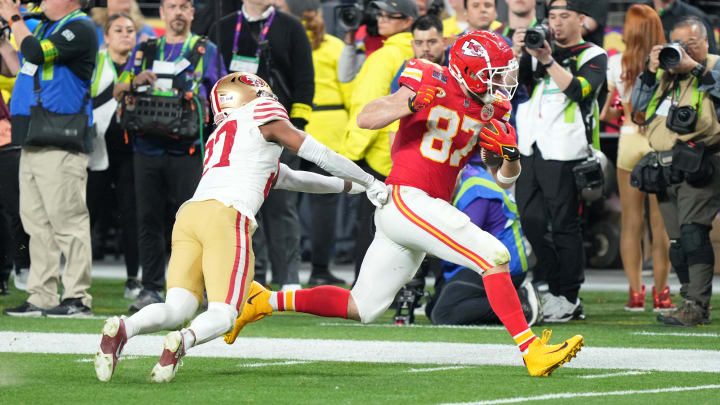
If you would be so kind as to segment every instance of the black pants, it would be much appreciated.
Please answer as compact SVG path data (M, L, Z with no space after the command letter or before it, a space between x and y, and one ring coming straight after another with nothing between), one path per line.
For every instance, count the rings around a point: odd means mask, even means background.
M13 268L20 269L30 268L30 260L28 247L29 237L23 229L19 214L19 171L20 149L0 149L0 215L4 216L0 228L0 272L7 272Z
M127 278L137 278L139 268L137 219L136 198L134 176L134 158L132 153L114 151L108 148L109 164L108 169L100 171L90 171L88 177L88 188L87 201L93 235L93 243L97 242L96 232L102 232L108 225L119 224L121 231L122 252L124 256ZM117 206L119 217L113 218L109 207ZM114 197L115 202L108 200Z
M297 208L298 193L272 188L256 217L259 228L253 236L253 249L259 251L261 256L266 249L268 260L272 268L273 282L282 285L299 283L300 252L300 227ZM294 170L298 170L301 159L286 149L281 156L281 162ZM263 281L266 268L260 268L256 264L256 279Z
M481 276L472 270L462 269L442 286L435 299L431 314L431 322L436 325L476 325L492 323L501 323L492 309ZM520 286L526 277L526 273L522 273L511 278L516 289Z
M354 255L355 261L355 279L357 279L363 259L374 237L375 233L374 218L375 206L366 198L361 198L357 205L356 230L356 238ZM372 175L377 179L384 182L386 178L371 168L365 160L355 162L364 170Z
M543 159L536 146L533 156L521 156L522 172L516 184L516 197L522 228L533 249L537 258L537 264L534 271L533 282L546 281L552 294L565 296L570 302L575 302L581 285L584 281L584 250L581 230L579 209L580 199L574 180L572 169L579 161L556 161ZM547 238L549 222L551 239Z
M328 271L330 256L334 246L335 238L335 229L339 198L339 194L334 193L326 194L311 194L309 193L304 196L309 199L310 205L310 220L311 260L313 273L322 273ZM317 173L326 176L332 176L312 162L303 160L301 163L301 170Z
M152 157L136 153L134 157L135 187L138 222L139 259L143 270L142 275L143 289L161 291L165 289L166 245L166 220L169 208L172 216L182 203L191 198L199 182L202 172L202 162L199 154L177 156L167 155Z

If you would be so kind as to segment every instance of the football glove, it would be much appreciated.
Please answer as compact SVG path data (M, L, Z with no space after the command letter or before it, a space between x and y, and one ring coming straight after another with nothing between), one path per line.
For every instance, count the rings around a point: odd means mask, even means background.
M382 207L387 201L388 197L388 193L387 186L382 182L376 179L367 187L366 194L371 203L377 207Z
M497 120L502 121L508 122L510 118L510 114L512 107L510 100L498 98L496 97L494 102L491 104L494 109L493 116L492 118Z
M481 140L477 143L482 147L501 156L506 160L511 161L517 160L520 156L517 145L517 138L516 133L513 127L496 119L491 119L488 123L484 125L480 132Z
M409 108L411 112L415 113L425 108L431 104L438 90L435 86L425 84L420 86L413 97L408 100L409 104Z

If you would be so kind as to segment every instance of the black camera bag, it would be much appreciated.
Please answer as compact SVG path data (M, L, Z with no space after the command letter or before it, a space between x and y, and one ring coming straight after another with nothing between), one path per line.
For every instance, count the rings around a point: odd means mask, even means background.
M710 153L702 142L698 143L678 141L672 149L673 157L673 168L683 172L685 180L690 185L694 187L703 187L710 181L714 172L714 168L709 160Z

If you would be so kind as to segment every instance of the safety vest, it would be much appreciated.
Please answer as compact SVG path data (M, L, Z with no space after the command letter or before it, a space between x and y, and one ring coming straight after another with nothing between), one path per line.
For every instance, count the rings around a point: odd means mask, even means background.
M41 66L36 67L35 75L39 75L40 89L40 96L43 107L49 111L61 114L75 114L80 112L90 86L90 80L81 80L71 71L67 65L55 65L53 56L45 56L46 62ZM14 88L10 106L12 115L29 116L31 106L37 105L37 98L34 92L34 76L23 72L22 71L30 71L31 64L23 59L23 68L17 78ZM47 21L40 24L35 28L33 35L40 40L43 50L48 42L46 38L60 31L68 23L79 20L91 20L86 14L78 10L53 23ZM92 109L92 104L87 102L83 111L89 116L88 125L92 126L93 122Z
M528 270L528 260L522 234L517 206L512 196L508 191L501 188L496 184L491 174L484 170L475 170L472 176L466 177L464 172L460 187L452 203L459 209L463 210L476 199L498 200L502 202L502 209L507 221L502 231L493 235L508 248L511 258L509 265L511 275L520 274ZM468 168L473 167L468 164Z
M118 77L114 64L107 49L105 48L99 50L96 59L96 65L91 84L91 94L93 109L93 114L96 126L96 132L97 136L93 139L93 150L89 156L89 170L103 170L107 169L109 162L106 145L104 137L114 114L116 113L118 103L113 96L113 89Z
M700 91L698 79L690 74L678 82L677 91L673 87L672 76L666 73L661 69L657 70L656 77L658 85L648 105L646 116L649 120L647 131L648 139L652 148L658 151L664 151L672 149L678 139L682 141L704 142L708 145L720 143L720 125L712 100L706 92ZM673 97L678 106L692 106L697 110L698 118L695 131L688 134L681 135L668 129L665 116L657 116L653 117L664 100L662 100L663 94ZM720 58L716 55L707 55L706 71L712 71Z

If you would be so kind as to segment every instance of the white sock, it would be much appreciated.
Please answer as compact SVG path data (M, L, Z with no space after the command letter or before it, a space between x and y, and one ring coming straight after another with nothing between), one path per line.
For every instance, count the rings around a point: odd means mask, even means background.
M187 353L188 350L195 345L196 341L196 337L193 330L183 328L180 332L183 336L183 341L184 351Z
M220 302L211 302L208 306L208 310L202 313L196 317L188 328L194 333L195 339L194 345L198 345L216 338L227 332L232 328L237 315L236 310L230 305Z
M159 303L148 305L128 318L124 319L128 339L136 335L150 333L169 329L173 329L179 326L194 314L198 306L198 302L194 295L187 290L182 288L173 288L168 291L165 303Z
M277 306L278 300L278 292L271 292L271 295L269 299L269 303L274 311L277 311L278 309L278 304Z

